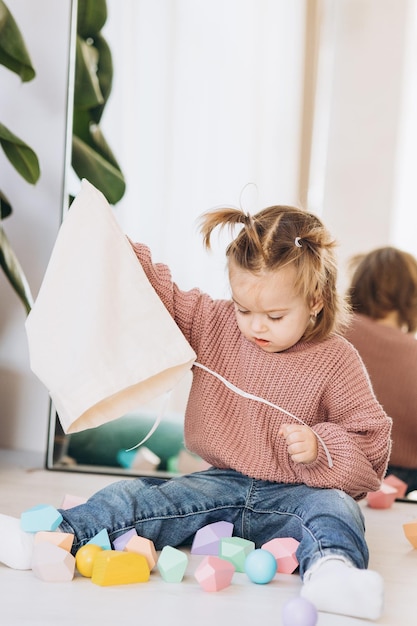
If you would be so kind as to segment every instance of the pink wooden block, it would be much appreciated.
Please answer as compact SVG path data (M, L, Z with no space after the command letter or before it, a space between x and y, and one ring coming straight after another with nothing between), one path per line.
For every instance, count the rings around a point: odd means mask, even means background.
M231 584L232 578L235 571L235 568L232 563L216 556L206 556L199 565L195 571L195 578L203 589L208 592L219 591L225 588Z
M136 536L132 536L123 549L128 552L134 552L142 555L146 558L150 571L155 567L157 560L157 555L154 544L152 541L146 538L139 536L136 533Z
M267 550L272 553L277 561L277 569L278 573L292 574L298 568L298 560L296 556L296 552L300 542L290 537L286 538L275 538L262 545L262 549Z
M219 555L220 542L222 538L228 538L232 536L233 530L233 524L226 521L219 521L207 525L198 530L194 537L194 538L191 548L191 554L208 555Z
M385 482L382 482L381 486L379 490L375 492L369 492L367 495L367 503L370 508L381 509L385 509L390 508L398 495L398 490Z
M398 493L397 497L400 498L404 498L406 494L408 487L407 483L406 483L393 474L389 474L384 480L384 483L388 484L397 489Z
M36 577L46 582L67 582L72 580L74 576L75 564L75 560L74 556L64 549L50 542L42 542L34 545L32 557L32 569Z
M71 533L55 532L41 531L35 534L35 544L45 542L49 542L69 552L70 552L73 544L74 539L74 535Z
M66 510L70 509L85 503L88 499L81 497L75 495L67 494L64 497L60 508Z

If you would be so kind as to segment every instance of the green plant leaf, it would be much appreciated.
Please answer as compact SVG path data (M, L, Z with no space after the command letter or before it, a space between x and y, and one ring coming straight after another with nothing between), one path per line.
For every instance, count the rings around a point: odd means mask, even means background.
M98 60L98 52L93 44L89 44L77 35L76 52L75 83L74 90L74 105L75 109L89 109L103 104L104 100L101 90L97 74Z
M0 265L12 287L25 307L27 313L29 313L33 305L33 297L25 275L4 231L3 227L0 224Z
M107 5L106 0L78 0L77 23L77 33L85 39L89 37L93 37L101 30L107 19Z
M110 162L113 166L121 172L121 169L116 159L99 126L95 124L90 124L90 134L91 140L86 143L95 150L106 160Z
M21 80L25 82L32 80L35 76L35 72L22 35L12 15L3 0L0 0L0 64L3 65L13 72L20 76Z
M124 195L126 186L124 178L121 172L88 145L77 137L73 135L72 146L72 165L75 172L80 179L85 178L100 190L107 199L110 204L116 204Z
M2 220L8 217L12 214L12 209L11 205L9 201L2 191L0 189L0 220Z
M35 184L39 180L40 172L39 162L35 153L29 146L0 123L0 143L7 157L16 170L25 180L31 184Z
M91 110L91 119L98 124L100 121L106 103L111 93L113 80L113 64L111 52L107 42L103 36L99 34L94 39L94 45L98 52L98 58L97 75L101 92L103 96L103 104Z

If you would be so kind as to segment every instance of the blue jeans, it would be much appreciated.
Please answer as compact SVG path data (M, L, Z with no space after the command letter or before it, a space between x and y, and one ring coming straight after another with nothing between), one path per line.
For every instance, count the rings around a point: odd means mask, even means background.
M301 576L317 559L330 554L342 555L363 570L368 566L368 549L365 541L363 515L357 504L350 496L339 490L311 488L303 484L291 485L253 479L235 471L211 468L205 471L170 479L150 478L117 481L96 493L84 504L61 512L64 520L60 530L75 534L73 553L103 529L107 529L111 541L131 529L154 542L157 551L168 545L174 547L191 545L195 533L206 524L224 520L234 523L234 535L253 541L257 547L276 537L293 537L300 542L297 553Z

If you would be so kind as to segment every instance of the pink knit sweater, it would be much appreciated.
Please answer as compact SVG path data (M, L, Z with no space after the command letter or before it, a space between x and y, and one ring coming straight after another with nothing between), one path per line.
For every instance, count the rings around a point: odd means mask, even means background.
M414 336L404 333L397 329L380 324L366 316L355 314L352 323L346 333L346 337L358 350L367 368L376 395L386 411L393 420L392 434L393 438L393 445L390 464L410 469L417 469L417 342Z
M390 450L391 421L375 398L363 365L355 349L343 338L334 336L320 343L299 343L284 352L266 353L243 337L237 326L233 304L226 300L215 300L196 289L186 292L178 290L166 265L152 263L148 248L139 244L131 244L155 290L197 354L197 361L222 376L241 389L278 405L304 421L323 439L332 457L333 467L329 468L325 451L320 444L317 460L310 464L297 464L290 459L284 439L278 433L281 424L294 421L279 410L237 395L211 374L193 367L193 380L185 416L185 443L189 449L217 468L230 468L257 479L288 483L301 483L316 487L342 489L356 499L363 498L368 491L377 490L385 471Z

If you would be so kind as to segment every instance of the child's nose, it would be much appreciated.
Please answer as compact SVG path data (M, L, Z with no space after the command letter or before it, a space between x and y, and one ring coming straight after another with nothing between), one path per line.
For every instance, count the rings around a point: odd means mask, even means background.
M265 331L267 327L265 323L264 316L255 314L252 317L251 324L252 330L255 332L260 332Z

